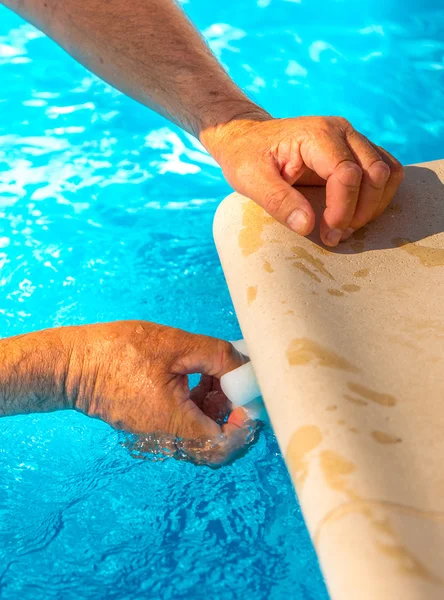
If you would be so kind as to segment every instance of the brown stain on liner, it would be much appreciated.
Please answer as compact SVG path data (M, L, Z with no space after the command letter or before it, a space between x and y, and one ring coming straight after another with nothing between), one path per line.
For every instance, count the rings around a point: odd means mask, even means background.
M444 512L423 510L412 506L385 500L368 500L355 497L328 512L320 521L313 536L315 548L319 546L321 533L327 524L334 522L350 514L359 513L369 521L376 533L383 534L385 542L377 540L375 543L377 548L388 557L394 559L400 572L440 586L444 585L443 580L425 565L404 545L386 517L381 519L376 516L376 510L388 510L406 515L444 523Z
M247 201L242 204L242 222L243 228L239 231L238 243L243 255L246 257L254 253L263 246L262 234L266 226L275 223L275 220L253 201Z
M371 432L371 435L376 442L383 444L392 444L401 443L402 439L397 436L394 435L386 432L375 430Z
M308 474L308 466L307 455L321 444L323 437L319 428L314 425L304 425L294 432L289 442L286 453L286 461L289 467L290 474L295 478L296 485L300 487L303 485Z
M344 294L342 291L335 289L329 288L327 291L330 295L340 297L344 296Z
M397 405L397 399L393 396L389 394L383 393L378 392L372 389L357 383L352 382L348 382L347 385L350 390L359 396L369 401L383 406L387 406L391 407Z
M295 262L294 261L293 266L298 269L313 280L319 283L321 282L321 279L312 271L305 265L303 263Z
M355 397L348 394L343 394L344 399L348 400L350 402L360 406L367 406L369 402L360 398Z
M391 524L386 514L381 518L376 509L389 508L422 517L437 517L439 521L444 521L444 513L432 513L400 504L382 501L363 500L354 490L347 478L356 471L356 465L333 450L325 450L320 453L320 466L326 483L331 489L348 497L349 501L332 509L320 521L314 533L314 541L315 547L319 547L320 535L326 524L333 522L352 512L358 512L366 519L372 527L376 535L381 535L383 539L376 539L374 543L381 553L392 559L400 572L440 586L444 585L442 580L420 561L404 543Z
M249 286L247 289L247 299L248 305L252 305L250 304L256 299L257 295L257 286Z
M296 338L291 341L286 353L288 362L292 366L304 366L314 362L318 366L326 367L356 373L360 372L357 368L344 358L313 340L306 338Z
M347 494L349 496L354 494L350 488L348 483L346 477L356 471L356 465L344 457L334 450L325 450L320 453L320 467L327 485L333 490Z
M300 246L296 246L292 248L297 259L306 261L310 266L323 275L329 279L334 280L333 276L326 268L323 261L315 257L311 254L304 248Z
M357 253L362 252L364 249L364 242L358 241L353 241L355 242L351 242L350 247Z
M264 261L263 267L265 271L269 273L273 273L274 271L273 267L272 266L269 261Z
M405 238L393 238L392 243L415 258L418 258L421 264L426 267L435 267L444 266L444 249L440 248L423 246L418 243L414 243L410 240Z
M356 292L360 290L361 288L362 287L352 284L344 284L342 287L343 290L347 292Z
M365 268L357 271L353 274L354 276L360 278L369 276L370 270L371 269Z

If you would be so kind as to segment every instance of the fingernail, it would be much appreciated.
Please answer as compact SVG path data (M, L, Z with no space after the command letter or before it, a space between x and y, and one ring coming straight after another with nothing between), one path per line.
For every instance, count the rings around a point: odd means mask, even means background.
M336 246L339 242L343 233L344 232L338 229L333 229L328 232L326 236L326 239L329 246Z
M241 407L237 407L236 409L232 411L228 419L228 423L237 427L240 428L244 426L248 419L248 415L245 410Z
M293 231L302 235L306 232L308 220L308 216L305 211L299 209L295 209L289 216L287 220L287 224Z
M352 236L355 231L355 229L349 227L349 228L346 229L342 235L341 240L342 241L344 241L348 239Z

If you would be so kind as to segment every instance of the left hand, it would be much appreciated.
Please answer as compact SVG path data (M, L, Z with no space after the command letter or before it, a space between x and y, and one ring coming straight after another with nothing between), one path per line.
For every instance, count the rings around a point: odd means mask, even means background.
M219 380L221 376L245 363L246 359L229 342L144 321L122 321L49 331L49 336L55 331L69 350L69 362L66 366L66 390L74 408L90 416L102 419L117 429L122 429L141 435L142 449L151 449L153 443L165 439L184 454L195 460L220 464L227 461L244 446L251 430L245 410L233 406L221 390ZM191 391L188 384L188 374L203 373L200 384ZM147 433L145 446L142 440Z
M45 412L63 409L75 409L91 417L99 418L117 429L122 429L139 435L139 449L152 451L154 446L163 450L166 444L173 452L199 461L220 464L232 458L250 440L254 425L242 408L233 406L222 392L219 381L221 376L245 363L247 359L228 342L144 321L121 321L117 322L49 329L0 340L0 417L35 412ZM190 391L187 375L200 372L203 376L199 385Z
M315 214L308 200L292 185L326 185L326 206L320 225L320 235L324 245L334 246L351 236L353 232L379 216L387 208L403 178L403 167L389 152L375 145L356 130L346 119L338 117L304 117L285 119L273 119L269 115L260 112L256 115L235 118L224 124L220 124L201 133L201 140L221 166L225 176L235 190L255 201L277 220L299 234L308 235L313 230L315 223Z

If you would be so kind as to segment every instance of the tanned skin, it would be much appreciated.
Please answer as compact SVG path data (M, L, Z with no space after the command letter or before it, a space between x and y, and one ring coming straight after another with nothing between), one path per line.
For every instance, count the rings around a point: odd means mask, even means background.
M46 33L88 68L120 90L162 114L199 138L220 165L229 183L239 192L253 199L279 221L299 234L306 235L315 227L315 212L302 192L291 186L295 184L326 184L326 208L320 224L321 239L327 246L334 246L383 212L392 199L403 177L403 170L398 161L385 150L373 144L341 117L303 117L288 119L275 119L249 99L229 77L183 12L172 0L87 0L5 0L4 4L19 13Z
M322 242L332 248L379 215L388 207L403 177L402 165L386 150L373 144L341 117L299 117L277 120L249 99L229 77L181 9L171 0L6 0L2 3L41 29L80 62L109 83L197 136L223 169L226 179L238 192L253 199L272 216L298 234L307 235L315 228L315 214L307 198L292 185L326 185L326 208L319 225ZM216 424L216 416L233 409L221 392L217 378L245 361L228 343L144 322L121 322L90 326L54 329L0 341L0 415L73 408L117 426L137 433L161 430L176 436L204 438L221 435L231 440L245 423L246 416L240 408L232 412L226 425ZM188 389L186 375L192 372L204 373L202 383L194 393Z

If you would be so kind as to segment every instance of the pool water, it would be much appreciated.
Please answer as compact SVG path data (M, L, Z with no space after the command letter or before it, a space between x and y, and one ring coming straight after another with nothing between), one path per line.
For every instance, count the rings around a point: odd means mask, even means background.
M40 33L0 7L0 336L8 336L50 326L136 318L151 320L230 339L241 336L212 239L211 226L216 204L230 191L219 170L194 139L95 78ZM103 423L70 412L0 419L0 598L5 599L227 599L236 598L326 600L327 594L277 443L270 429L265 428L247 454L232 464L217 470L174 461L154 462L136 460L120 445L118 434ZM406 163L442 158L444 131L444 13L437 2L402 1L357 3L350 0L242 0L221 3L193 0L183 5L235 79L276 117L304 114L341 114Z

